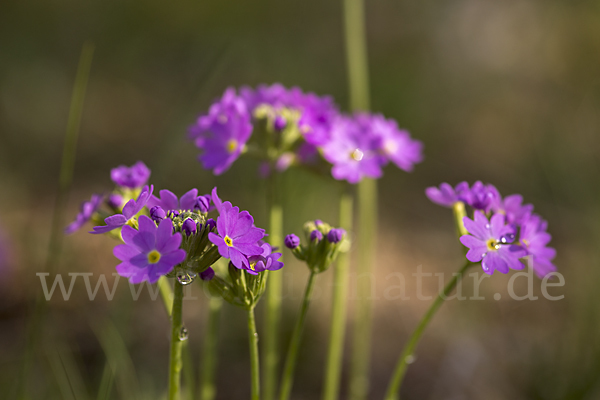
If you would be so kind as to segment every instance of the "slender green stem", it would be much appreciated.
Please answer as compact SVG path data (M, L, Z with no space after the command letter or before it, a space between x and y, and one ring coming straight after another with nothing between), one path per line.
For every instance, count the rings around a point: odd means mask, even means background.
M302 334L304 327L307 313L310 302L315 280L317 273L311 270L306 286L303 301L298 318L297 319L289 346L287 354L282 380L280 394L280 400L287 400L290 395L293 383L293 379L297 358L298 351L300 346Z
M369 374L371 345L372 309L371 294L374 279L372 269L376 262L377 210L377 184L375 180L363 179L358 186L358 238L357 293L355 317L352 331L353 336L349 385L349 398L353 400L363 400L368 397L369 385Z
M386 400L397 400L401 385L408 366L414 359L413 355L421 337L432 318L448 296L453 290L468 269L473 263L467 261L463 267L458 272L454 274L452 279L448 282L444 289L440 292L430 307L424 315L410 337L402 352L397 364L392 378L389 384L385 397Z
M83 45L79 61L75 81L72 93L61 163L57 196L54 206L47 257L43 271L54 275L58 266L62 246L64 223L64 214L66 207L74 169L77 144L83 111L84 100L90 73L94 50L94 44L87 42ZM26 345L22 364L21 377L17 382L19 399L24 399L28 397L27 391L30 386L27 383L30 367L36 350L40 335L44 330L40 328L43 323L47 305L39 291L29 319Z
M191 355L189 340L185 340L182 344L182 364L183 368L184 390L185 396L183 397L187 400L191 400L195 399L195 385L196 381L194 371L194 367Z
M254 308L250 308L248 311L248 325L249 343L251 367L251 400L260 400L260 369L259 362L258 339L258 334L256 330L256 326L254 312Z
M183 300L183 286L179 282L175 281L174 286L173 305L171 315L171 322L172 326L171 333L170 359L169 368L169 381L168 400L179 400L180 396L180 378L182 367L182 361L181 357L183 341L180 338L181 333L183 326L182 316Z
M266 312L264 326L264 351L263 356L264 363L263 370L264 388L263 392L264 400L273 400L276 394L279 358L279 330L281 310L282 286L283 275L280 273L273 274L269 273L266 297ZM283 212L280 200L280 182L281 178L278 173L273 173L269 178L268 184L269 228L269 241L272 246L277 247L282 247L283 223Z
M323 395L323 400L333 400L338 398L342 365L342 359L345 335L348 283L348 277L350 260L349 253L345 252L340 254L337 262L334 268L334 277L333 298L331 322L328 353L327 357ZM352 232L353 202L353 197L347 187L340 199L340 212L339 225L349 232Z
M219 323L223 300L217 297L211 297L209 304L209 311L201 361L200 380L200 387L199 391L201 400L214 400L216 393L215 374L217 363L218 337Z
M371 265L377 265L374 259L377 228L377 181L369 179L363 179L358 185L358 235L357 296L356 311L354 320L349 387L349 398L355 400L363 400L367 398L369 386L369 380L371 324L372 324L370 295L371 285ZM364 0L343 0L344 19L350 107L353 111L365 111L369 109L369 85L368 62L365 26Z

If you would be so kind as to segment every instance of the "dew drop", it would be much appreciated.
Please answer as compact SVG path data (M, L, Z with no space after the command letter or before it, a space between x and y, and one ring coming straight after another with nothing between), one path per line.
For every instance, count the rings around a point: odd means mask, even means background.
M186 327L182 327L179 333L179 339L180 341L184 341L188 339L188 331Z
M192 283L195 279L197 276L197 274L193 272L179 271L178 271L176 276L178 281L181 285L188 285Z
M416 361L416 357L413 355L408 355L405 359L406 364L411 364L415 362Z

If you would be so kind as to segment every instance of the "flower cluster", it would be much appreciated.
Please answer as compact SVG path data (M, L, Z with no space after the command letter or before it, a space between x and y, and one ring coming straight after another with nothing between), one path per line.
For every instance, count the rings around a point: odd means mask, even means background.
M191 283L198 274L205 281L215 277L211 266L221 257L229 259L234 267L254 276L264 271L280 269L284 264L278 260L281 254L262 241L266 235L264 230L254 226L254 218L246 211L241 211L228 201L222 202L215 187L211 194L199 195L197 189L192 189L180 197L168 190L161 190L156 197L153 185L141 187L148 179L150 172L143 163L139 162L130 168L122 166L111 171L111 176L118 186L110 196L94 195L91 201L83 203L81 211L74 222L67 227L66 232L72 233L89 221L97 223L91 232L95 234L108 233L124 242L114 248L114 254L121 262L117 267L117 272L134 283L148 282L155 283L162 275L176 276L181 284ZM119 196L120 202L137 192L137 197L128 199L124 205L116 205L114 197ZM207 216L213 210L217 210L219 214L215 221ZM112 212L99 208L104 202Z
M222 174L244 152L254 153L262 160L261 175L266 175L275 170L280 172L294 165L309 165L316 168L330 164L333 177L338 180L345 180L353 184L365 177L378 178L382 175L382 168L390 161L405 171L412 171L414 164L422 161L422 143L413 139L407 131L399 129L395 121L376 114L358 113L354 115L343 115L330 97L307 93L298 88L288 89L278 83L270 86L261 85L256 88L242 87L238 93L232 88L227 89L223 96L211 106L208 113L199 117L196 123L189 128L189 137L202 152L199 158L205 169L212 169L215 174ZM250 142L251 136L256 138L257 144L254 148Z
M426 195L434 203L448 207L463 204L470 206L473 210L473 219L466 216L461 220L468 234L461 236L459 241L469 249L466 256L469 261L481 262L483 270L490 275L496 270L502 273L507 273L509 269L520 270L525 267L521 259L525 257L530 257L531 266L540 279L557 270L552 261L556 254L555 249L547 246L552 237L547 231L547 222L533 212L533 204L523 204L522 195L516 194L503 197L493 185L478 181L471 186L464 181L453 187L445 182L438 187L430 187L426 189Z
M307 243L306 245L302 245L299 237L294 234L290 234L285 237L284 242L285 246L289 248L297 259L304 261L312 271L319 273L324 271L334 262L342 247L346 239L346 233L344 229L338 228L332 228L329 224L325 223L320 220L306 222L304 228L304 232Z

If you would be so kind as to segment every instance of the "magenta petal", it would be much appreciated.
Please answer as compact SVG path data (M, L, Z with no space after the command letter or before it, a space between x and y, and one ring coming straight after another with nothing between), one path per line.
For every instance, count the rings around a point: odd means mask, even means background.
M482 261L482 266L485 272L492 275L494 271L497 270L502 273L506 274L509 270L508 264L506 262L496 251L490 251L485 256Z
M150 232L142 232L137 233L133 238L134 245L138 247L142 251L146 253L151 251L155 249L156 239L155 235Z
M189 191L182 196L179 203L182 210L193 210L196 200L198 196L198 190L194 188Z
M164 189L160 191L160 197L162 204L163 209L167 210L175 210L179 209L179 202L177 197L175 194L168 190Z
M249 268L249 266L247 258L242 255L239 251L232 247L230 248L229 249L229 254L231 262L239 269L244 269L244 267Z
M237 238L247 233L253 225L254 221L251 215L246 211L242 211L236 221L235 226L231 227L234 229L229 230L228 233L232 238Z
M165 218L160 222L156 232L156 247L159 252L163 252L164 245L170 240L173 234L173 229L172 222L169 218Z
M160 262L163 263L167 263L172 266L174 266L184 261L186 257L186 253L185 250L180 249L178 250L177 250L167 254L162 254Z
M482 240L487 240L490 236L489 231L485 228L485 224L481 224L467 217L463 217L463 223L467 231L474 236ZM476 211L475 213L476 217L480 213ZM486 222L487 224L487 219Z
M220 198L218 197L217 193L217 189L215 186L212 190L211 195L211 199L216 208L219 213L221 213L221 208L222 202Z
M264 249L261 247L254 244L255 245L247 244L238 244L234 242L234 247L238 250L243 254L247 256L252 256L261 255L264 253Z
M236 245L243 244L254 244L265 237L265 232L263 229L252 227L250 231L241 237L236 238L235 241Z
M490 222L490 226L491 226L490 230L493 238L498 239L504 234L506 233L505 230L505 217L503 214L497 213L491 217Z
M105 220L106 226L110 226L114 228L112 229L122 226L127 223L128 219L122 214L118 214L107 217Z
M128 225L124 225L121 231L121 236L123 240L126 244L132 245L134 244L133 239L134 236L137 235L138 231Z
M147 216L145 215L141 215L138 220L139 227L139 231L142 232L146 232L150 233L154 236L156 235L157 227L154 221Z

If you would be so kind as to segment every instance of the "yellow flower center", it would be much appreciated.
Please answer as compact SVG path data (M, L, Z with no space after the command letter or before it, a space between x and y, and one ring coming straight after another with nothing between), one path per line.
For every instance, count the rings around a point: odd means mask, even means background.
M229 153L233 153L237 149L238 145L238 142L234 139L230 139L227 143L227 150Z
M226 235L224 239L225 242L227 246L231 247L233 246L233 242L231 238L230 237Z
M363 159L364 155L364 154L361 150L357 148L350 154L351 158L355 160L356 161L360 161Z
M152 251L148 253L147 258L149 263L151 264L155 264L160 261L161 255L157 250L152 250Z
M256 262L251 262L250 261L249 266L251 270L256 272L255 269Z
M529 247L530 244L528 240L527 239L523 239L521 240L523 244L527 247Z
M492 251L498 250L500 246L497 244L496 240L492 239L490 239L486 241L486 243L488 250L494 250Z

